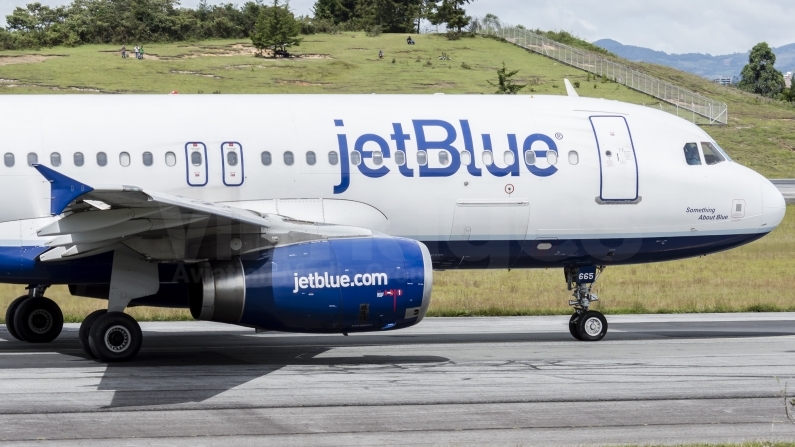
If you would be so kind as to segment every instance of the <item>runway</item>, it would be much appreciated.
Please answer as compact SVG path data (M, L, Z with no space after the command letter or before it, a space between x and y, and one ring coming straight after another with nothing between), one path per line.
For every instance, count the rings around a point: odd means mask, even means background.
M795 424L787 419L782 391L788 381L791 399L795 396L795 313L749 314L611 316L608 336L600 343L573 342L567 330L568 317L468 318L432 318L404 331L344 337L265 333L221 324L193 322L143 323L144 346L136 362L106 366L84 358L76 339L77 325L68 325L59 339L45 346L11 341L3 326L0 335L0 389L0 441L5 445L169 446L352 445L594 445L633 443L738 442L748 440L795 440Z

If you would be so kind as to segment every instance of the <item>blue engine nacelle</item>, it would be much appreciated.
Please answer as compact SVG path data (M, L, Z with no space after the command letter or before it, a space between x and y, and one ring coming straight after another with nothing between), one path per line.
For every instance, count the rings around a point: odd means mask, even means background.
M334 239L280 247L263 253L263 257L256 260L235 259L228 261L205 263L198 266L201 282L190 286L190 309L194 318L280 331L330 333L372 331L403 328L416 324L425 316L430 302L432 283L431 259L427 248L417 241L399 238L380 237L355 239Z

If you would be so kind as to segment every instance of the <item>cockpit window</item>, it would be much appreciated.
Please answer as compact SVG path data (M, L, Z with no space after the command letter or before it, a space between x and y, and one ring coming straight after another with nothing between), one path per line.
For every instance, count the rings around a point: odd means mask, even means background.
M704 156L705 163L708 165L714 165L725 161L725 159L721 153L716 148L712 143L706 142L702 142L702 148Z
M721 154L724 159L729 162L733 162L733 159L728 155L724 149L720 147L717 143L713 141L713 142L709 143L717 150L717 152Z
M702 165L697 143L687 143L684 147L684 154L688 165Z

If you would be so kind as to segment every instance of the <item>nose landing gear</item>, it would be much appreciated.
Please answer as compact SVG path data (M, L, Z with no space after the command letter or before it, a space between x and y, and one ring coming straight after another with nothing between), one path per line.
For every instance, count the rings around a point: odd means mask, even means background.
M575 312L570 319L569 328L571 335L576 339L582 341L598 341L604 338L608 329L608 322L602 313L589 309L591 303L600 299L591 292L592 286L604 270L604 266L597 267L593 266L586 267L566 267L564 271L567 282L568 290L573 290L573 299L569 301L569 305L575 308Z

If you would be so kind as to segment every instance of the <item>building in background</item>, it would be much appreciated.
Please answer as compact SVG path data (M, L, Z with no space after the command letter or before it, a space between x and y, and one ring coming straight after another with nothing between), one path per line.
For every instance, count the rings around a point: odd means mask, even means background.
M793 74L793 72L787 72L784 76L786 87L789 88L792 86Z
M721 76L714 78L713 81L714 82L721 85L728 86L733 84L733 79L732 77L724 76Z

